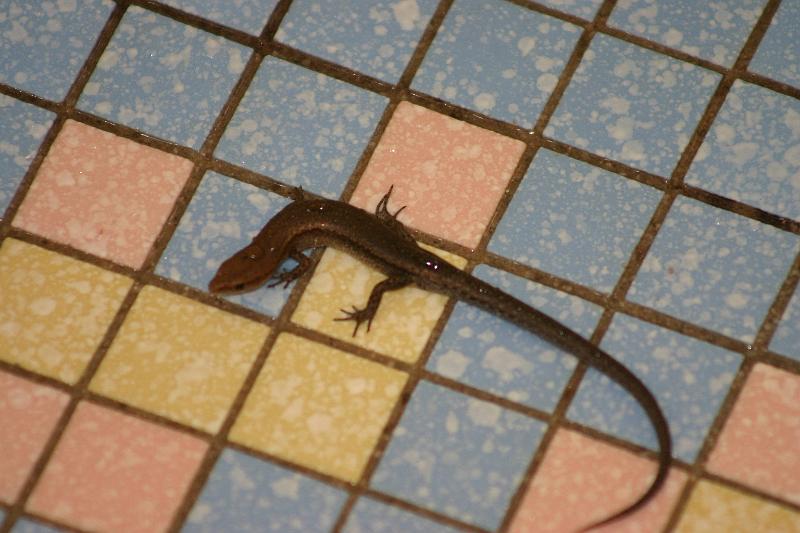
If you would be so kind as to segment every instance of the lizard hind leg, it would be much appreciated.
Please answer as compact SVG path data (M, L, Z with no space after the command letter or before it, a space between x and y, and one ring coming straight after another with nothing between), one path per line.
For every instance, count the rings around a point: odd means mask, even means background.
M367 305L363 308L359 308L353 305L352 310L340 309L345 316L333 319L336 321L355 321L353 333L355 337L360 326L365 322L367 323L367 331L370 331L371 323L376 314L384 293L389 291L398 290L412 284L412 280L405 276L396 276L385 279L373 287L368 300Z
M390 185L389 189L376 206L375 211L376 216L383 221L392 220L396 220L399 213L403 211L407 206L403 206L393 213L388 210L388 202L393 190L393 185Z

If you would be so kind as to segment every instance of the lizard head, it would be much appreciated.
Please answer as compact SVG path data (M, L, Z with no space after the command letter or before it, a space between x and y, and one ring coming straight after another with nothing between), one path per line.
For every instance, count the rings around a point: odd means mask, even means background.
M223 262L209 284L209 292L214 293L231 294L245 292L255 289L270 279L280 264L285 258L283 254L273 249L265 250L258 244L252 243Z

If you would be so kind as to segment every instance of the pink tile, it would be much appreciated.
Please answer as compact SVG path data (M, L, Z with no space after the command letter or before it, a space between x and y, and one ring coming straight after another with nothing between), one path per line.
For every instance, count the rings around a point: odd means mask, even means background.
M135 268L141 266L156 236L166 219L192 168L191 161L153 149L80 123L68 120L47 155L13 223L16 226L91 253Z
M78 406L28 503L27 509L86 530L125 532L145 532L164 531L185 494L207 448L204 442L194 437L86 402Z
M514 533L575 531L610 515L636 500L650 484L657 465L652 461L641 458L623 450L567 430L558 430L511 524L510 531ZM672 470L666 485L646 507L623 520L591 530L612 532L659 531L667 521L686 477L683 472Z
M373 155L352 199L352 204L371 210L393 183L392 210L404 205L408 206L399 217L402 222L421 230L472 247L476 246L495 209L498 202L525 147L523 143L406 102L401 102L392 117L382 138Z
M757 364L753 369L726 423L707 464L709 471L800 504L800 376L763 364Z
M33 466L39 457L52 431L69 399L67 395L55 389L0 371L0 441L0 500L10 504L15 501Z

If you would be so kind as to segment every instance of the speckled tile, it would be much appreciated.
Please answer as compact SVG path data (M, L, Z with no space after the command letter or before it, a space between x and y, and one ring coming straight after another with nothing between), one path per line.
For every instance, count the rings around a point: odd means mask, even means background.
M277 340L230 433L231 440L266 452L326 474L354 483L358 480L408 377L404 373L289 334L282 334Z
M327 531L331 529L347 496L347 492L281 467L227 448L220 456L202 493L192 509L181 532L217 532L221 531L260 532L266 531L291 532Z
M371 485L381 491L469 523L492 530L499 526L509 502L545 430L544 423L505 409L423 381L416 388L371 481Z
M228 411L268 333L266 326L235 316L152 286L142 289L90 384L92 391L211 433L218 431Z
M732 66L765 5L767 0L723 0L715 2L695 2L691 0L622 0L615 5L609 20L610 25L723 66Z
M776 533L795 533L800 530L800 514L760 498L749 496L735 490L702 479L692 492L684 512L675 529L677 533L706 533L711 530L729 533L750 533L757 531Z
M656 464L613 446L589 438L572 431L561 429L555 435L511 523L509 531L513 533L574 531L607 517L636 500L646 489L655 474ZM677 501L686 478L681 471L672 470L662 491L646 507L621 521L599 528L592 528L593 532L621 532L660 531Z
M413 81L412 88L505 121L531 128L549 97L580 35L579 27L502 0L457 0L448 12L447 16Z
M525 147L523 143L406 102L401 102L396 109L351 199L352 204L371 211L390 186L394 186L390 208L407 206L398 219L415 228L454 241L468 247L476 246L488 223Z
M146 532L166 530L206 451L208 445L197 438L89 403L79 404L27 504L26 509L42 515L83 529L126 532Z
M538 152L494 233L488 247L489 251L604 292L612 290L661 198L660 191L563 155L542 149Z
M788 218L800 219L800 101L751 84L736 81L686 176L685 181L690 184Z
M668 178L720 79L718 74L599 33L593 39L545 131L546 135L594 153Z
M365 307L373 287L387 277L370 268L349 254L330 249L325 251L310 280L292 317L293 322L342 340L376 351L405 362L412 363L418 359L447 302L447 298L441 295L411 287L385 294L371 328L367 332L367 324L362 324L357 335L353 336L355 322L333 320L346 315L340 310ZM466 262L463 258L428 248L456 266L463 267Z
M329 0L322 2L314 0L294 0L276 35L277 40L311 54L391 83L397 82L413 52L436 7L436 0Z
M51 100L59 101L63 99L95 43L115 4L109 0L63 0L44 2L14 1L0 3L0 58L0 83L4 83Z
M796 290L783 314L782 318L769 345L770 349L800 361L800 290Z
M7 96L0 94L0 177L0 220L27 171L40 144L56 116L52 113Z
M800 376L763 364L757 364L751 372L707 462L708 470L723 477L732 479L800 505L800 458L797 453L797 444L800 440Z
M574 357L546 343L538 337L475 307L459 302L455 307L427 363L428 370L535 408L553 411L576 364ZM580 299L481 264L472 274L550 315L586 337L590 336L601 314L601 308Z
M788 0L782 2L774 16L769 27L749 65L749 70L800 88L800 27L797 23L800 18L800 3Z
M367 497L361 497L354 506L343 529L343 533L390 533L394 531L401 531L407 533L454 533L460 531L443 524L438 523L400 508L388 505Z
M221 263L240 249L246 246L276 212L289 203L288 199L231 178L209 171L204 176L155 269L156 274L185 284L206 292L208 284ZM263 287L247 294L224 296L228 300L265 314L274 316L278 314L288 298L289 292L281 285L273 288ZM282 268L291 269L295 263L288 259Z
M643 263L628 294L628 299L746 342L751 342L778 290L800 245L800 240L797 236L691 199L679 197L674 203Z
M538 3L560 11L568 13L582 18L591 20L595 17L596 13L603 1L604 0L538 0Z
M278 4L278 0L162 0L163 3L216 22L258 36L266 24L274 8Z
M624 364L642 380L656 397L668 420L672 436L674 456L687 461L695 459L725 397L742 360L740 355L627 316L617 314L601 344L602 348ZM657 442L649 420L634 398L617 384L611 385L608 377L591 368L583 380L568 412L568 418L656 450Z
M135 268L140 267L146 258L192 168L191 162L77 122L67 120L48 153L13 222L15 226L69 245L95 255Z
M11 530L11 533L58 533L66 530L64 530L25 518L22 518L16 522L14 526Z
M0 371L0 427L4 428L0 434L0 500L10 505L15 502L31 470L41 453L69 399L66 393L30 381L5 372Z
M145 131L158 137L194 148L200 148L213 123L243 70L250 53L249 49L211 34L181 24L133 5L127 11L100 59L78 102L79 108L116 122Z
M333 199L339 198L344 187L373 132L388 102L387 98L273 57L267 57L263 61L215 151L216 156L294 186L300 186L309 191Z
M0 248L0 291L3 303L0 307L0 359L72 385L79 379L86 365L98 346L132 283L130 279L68 257L7 237Z

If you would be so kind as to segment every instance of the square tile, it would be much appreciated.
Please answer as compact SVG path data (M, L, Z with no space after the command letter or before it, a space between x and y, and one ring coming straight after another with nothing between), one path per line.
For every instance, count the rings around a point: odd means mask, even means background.
M560 11L568 13L589 20L593 19L603 0L538 0L538 3Z
M422 381L414 392L371 481L374 488L432 510L493 531L499 526L511 498L526 469L545 430L544 423L486 402Z
M588 151L664 177L669 177L720 79L719 74L598 33L593 39L545 131L546 135Z
M772 338L769 347L772 350L800 361L800 291L796 288L794 293Z
M365 307L372 289L386 277L349 254L328 248L324 253L311 278L292 317L293 322L337 338L378 352L408 363L417 361L442 313L447 300L445 296L413 287L387 293L383 297L376 317L369 331L364 323L359 329L357 335L353 336L355 322L334 320L345 316L341 309L361 308ZM455 266L463 267L466 261L458 256L427 248Z
M612 291L661 198L661 192L655 189L593 166L547 150L539 150L495 231L488 247L490 251L604 292Z
M351 512L343 529L343 533L389 533L393 531L401 531L405 533L456 533L460 531L443 524L438 523L395 506L391 506L367 497L360 497Z
M695 2L691 0L622 0L616 4L609 18L609 25L720 65L728 67L732 66L764 7L766 0L724 0L713 2Z
M656 397L669 423L673 445L673 455L690 463L694 461L712 424L742 361L741 355L618 313L601 344L602 348L625 365L641 379ZM568 418L652 449L657 449L657 442L649 420L635 399L620 386L595 369L590 369L583 380L568 412Z
M43 523L36 522L30 519L24 518L20 518L15 524L10 533L58 533L64 531L66 531Z
M376 127L388 102L387 98L268 55L264 60L240 103L215 152L216 156L287 183L330 198L338 198Z
M56 114L25 103L5 95L0 94L0 177L0 219L4 218L3 214L23 179L45 135L52 124Z
M553 89L580 35L579 27L505 1L495 0L457 0L450 9L414 79L412 88L501 120L525 127L532 128Z
M55 389L37 384L28 380L0 371L0 426L3 430L0 434L0 500L10 505L14 503L61 415L69 399L68 395Z
M392 1L386 0L330 0L323 2L311 0L296 0L292 4L276 35L276 39L288 45L322 58L391 83L397 82L418 43L438 3L433 0Z
M266 338L267 327L151 286L142 289L90 384L92 391L211 433L217 432Z
M390 186L394 186L391 203L393 209L407 205L400 216L401 222L423 231L474 248L478 243L492 215L525 148L524 143L406 102L401 102L396 109L376 148L351 200L353 204L371 211Z
M592 439L575 432L562 429L556 433L523 498L509 528L510 533L579 531L583 527L608 517L635 501L647 490L656 470L655 462L634 455L621 449ZM663 489L644 508L622 520L602 528L592 528L592 531L619 532L661 531L679 497L687 476L680 471L672 470Z
M782 216L800 220L800 102L794 98L776 93L758 86L735 81L709 133L702 144L685 178L687 183Z
M685 197L679 197L674 203L662 227L650 249L628 293L628 299L746 342L752 341L800 246L800 240L797 236Z
M227 448L220 457L181 531L186 532L202 532L225 531L252 532L272 531L289 532L330 531L347 497L346 492L284 468Z
M249 243L273 215L289 203L287 198L219 174L209 171L204 176L155 269L156 274L185 284L206 292L209 282L222 262ZM289 292L280 285L269 289L266 285L254 291L244 294L223 296L228 300L268 315L277 316L288 298ZM288 259L282 268L289 270L297 263Z
M230 433L231 440L352 483L357 482L398 399L407 378L404 373L289 334L282 334L278 338Z
M109 0L63 0L56 2L39 2L11 1L3 2L0 7L0 57L4 58L0 65L0 82L19 88L50 100L59 101L63 99L95 43L115 4Z
M250 54L250 49L132 5L127 10L77 103L79 108L116 122L141 130L161 138L193 148L201 146L219 112L242 72Z
M84 402L79 404L27 504L26 509L52 519L86 530L145 532L166 530L177 507L181 502L207 450L207 444L197 438L95 405Z
M172 209L173 204L190 174L192 165L189 161L68 119L51 147L14 220L14 225L101 257L135 268L141 267Z
M800 426L797 422L800 418L800 376L763 364L757 364L753 368L705 466L709 471L795 503L800 505L800 457L797 453L797 446L800 441Z
M576 365L576 359L565 351L555 348L538 337L493 315L460 301L455 307L427 363L428 370L535 408L550 411L554 409ZM601 308L581 299L481 264L472 274L548 314L586 337L590 336L602 312Z
M7 237L0 248L0 291L3 303L0 307L0 359L40 374L71 384L77 382L100 343L132 283L130 279L68 257Z
M185 11L233 28L258 36L268 21L271 14L279 0L221 0L163 0L162 2Z
M800 3L789 1L783 1L780 5L771 22L769 27L748 67L750 71L755 72L796 87L800 87L800 27L797 23L800 18Z

